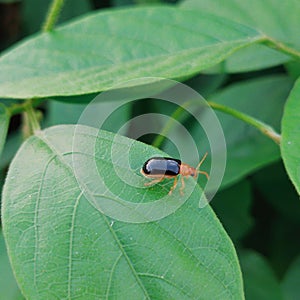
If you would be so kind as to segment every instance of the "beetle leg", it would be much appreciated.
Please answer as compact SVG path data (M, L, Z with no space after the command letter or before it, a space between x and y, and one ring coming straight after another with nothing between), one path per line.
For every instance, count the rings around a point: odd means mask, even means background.
M171 195L174 189L176 188L178 180L177 182L177 175L174 180L174 183L169 192L168 195Z
M185 187L184 176L181 175L181 182L180 193L182 197L184 195L183 191Z
M164 178L163 176L157 179L155 179L150 182L145 183L144 185L147 186L151 186L162 181Z
M207 172L203 171L198 171L198 173L203 174L207 177L208 181L209 180L209 176Z

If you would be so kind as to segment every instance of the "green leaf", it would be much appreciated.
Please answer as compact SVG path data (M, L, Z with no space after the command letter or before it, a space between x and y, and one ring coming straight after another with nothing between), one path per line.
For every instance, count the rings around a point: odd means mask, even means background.
M0 104L0 158L2 153L2 152L6 139L8 128L10 117L5 105L4 106L1 102Z
M183 7L198 9L199 11L209 13L223 18L227 18L236 22L255 28L266 35L297 49L300 50L300 46L299 33L297 29L299 25L300 6L300 2L296 0L285 1L284 6L280 0L272 0L263 2L259 0L249 1L236 1L232 0L226 1L218 0L213 2L205 0L187 0L182 3ZM288 56L262 45L252 45L241 50L233 55L220 66L220 70L230 72L242 72L261 69L281 64L292 59ZM282 22L277 21L282 19Z
M0 58L0 97L23 98L78 95L99 92L105 90L118 83L141 77L159 77L180 79L190 77L201 70L219 63L235 51L262 38L260 33L252 29L225 19L202 13L170 6L152 6L105 11L94 13L61 27L54 32L39 34L23 42Z
M0 281L1 299L10 300L12 300L23 299L16 282L12 271L6 250L6 249L1 229L0 231L0 266L1 272Z
M300 79L298 79L293 88L289 96L286 104L282 121L282 133L281 150L284 163L289 176L295 187L299 195L300 193L300 151L299 153L300 145L300 128L299 124L300 116L300 106L299 102L300 92Z
M38 133L25 142L11 164L3 193L3 227L10 257L17 280L25 296L30 299L64 298L93 299L113 298L122 299L243 299L241 274L233 246L210 207L198 208L201 191L191 178L186 180L185 196L191 194L186 201L177 188L171 197L167 195L172 182L166 181L152 187L143 186L146 180L138 173L144 161L153 155L165 155L161 151L136 141L104 131L99 131L92 127L64 125L53 127ZM153 210L146 212L148 218L171 208L177 203L181 204L180 208L170 215L157 221L138 224L119 221L111 218L100 212L105 210L116 215L123 208L122 218L140 218L139 212L143 205L152 205ZM166 197L161 208L155 212L155 206L162 196ZM137 203L135 210L129 208ZM112 158L116 154L117 162Z
M211 203L213 209L231 238L235 240L239 239L249 232L249 231L253 225L253 219L251 216L251 207L252 201L251 190L249 182L244 180L240 183L229 188L217 194Z
M300 258L298 255L298 257L291 265L285 275L282 282L282 289L284 297L285 300L294 300L298 298L299 296L300 275Z
M257 300L255 299L264 300L281 300L283 299L279 283L273 271L266 260L262 256L257 253L253 251L243 251L239 256L240 261L244 280L245 290L245 296L247 300Z

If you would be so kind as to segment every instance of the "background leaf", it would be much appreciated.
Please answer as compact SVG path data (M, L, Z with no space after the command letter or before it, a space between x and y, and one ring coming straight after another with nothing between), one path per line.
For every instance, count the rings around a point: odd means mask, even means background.
M225 186L235 182L246 175L279 159L280 155L278 145L263 135L256 129L247 124L221 112L216 112L221 122L225 134L228 155L227 160L226 170L222 185ZM270 125L278 131L280 128L280 122L282 115L282 109L289 91L292 85L292 81L287 76L271 76L269 77L259 78L235 84L219 92L210 98L211 100L233 108L265 122Z
M198 186L193 192L188 201L173 214L157 222L138 224L126 223L114 220L101 213L91 201L91 194L104 202L111 191L110 205L123 198L136 203L153 200L167 194L172 182L166 182L150 188L144 188L145 179L139 175L137 180L142 188L138 188L127 185L114 173L118 170L128 178L138 175L142 164L151 154L163 154L159 150L138 142L106 132L87 127L80 127L84 133L77 136L79 148L73 147L75 125L51 127L28 139L23 145L11 164L3 194L3 226L9 253L18 282L27 298L33 299L55 297L101 298L110 297L130 299L153 298L194 299L204 298L243 299L241 275L234 249L229 239L209 206L202 209L197 208L201 192ZM70 154L73 150L80 166L85 166L79 170L88 174L89 193L83 193L75 176L75 170ZM100 190L102 195L97 195L97 190L102 184L91 172L90 161L94 159L108 189ZM113 166L110 151L113 139L117 146L116 152L120 153L118 163ZM94 158L82 152L97 138ZM132 170L122 167L122 161L129 145L130 147L129 159ZM182 198L177 189L173 196L168 198L167 205ZM192 178L186 181L185 192L192 191Z
M49 0L44 0L43 2L32 0L23 0L22 3L23 23L23 27L26 35L32 34L40 30L48 11L51 1ZM88 12L91 10L91 1L80 1L76 0L71 2L66 2L63 7L63 9L58 19L58 23L61 23L65 21Z
M4 300L15 300L24 299L21 294L18 287L11 269L5 246L4 240L1 229L0 231L0 270L1 268L0 285L1 294L0 298Z
M94 13L61 27L54 32L40 34L26 40L0 58L0 97L23 98L58 96L67 96L99 92L107 89L117 83L140 77L155 76L176 79L190 77L201 70L216 64L238 49L254 42L261 38L261 34L254 30L221 18L203 14L193 10L186 10L175 7L162 6L131 8Z
M240 241L243 248L247 248L254 249L263 255L267 259L278 278L282 278L290 264L300 253L300 241L294 237L298 235L300 228L300 220L299 215L300 211L299 202L299 198L284 169L282 162L278 161L262 169L247 178L251 185L251 192L253 196L251 208L251 214L255 222L250 232Z
M235 241L246 235L249 231L253 225L254 221L251 215L251 210L252 198L250 185L248 181L244 180L238 184L225 190L224 190L217 194L211 203L213 209L231 238Z
M238 181L243 178L248 174L279 159L280 155L279 147L272 141L256 129L245 123L231 116L218 111L215 111L224 132L227 146L227 161L225 175L222 182L222 187L228 186ZM293 81L286 76L280 75L275 76L268 76L245 81L233 84L218 91L207 99L233 108L237 110L250 115L269 124L279 131L282 114L282 110L286 99L292 85ZM199 148L199 152L207 151L209 148L209 143L202 128L195 123L189 124L190 131ZM173 146L167 141L163 146L164 151L175 157L178 155ZM183 147L188 144L186 135L181 135L180 138ZM208 171L208 165L210 158L208 155L207 161L203 164L203 169ZM190 165L197 165L198 161L190 161ZM176 127L173 127L174 135L178 131ZM201 118L205 118L205 114L200 111L202 113Z
M266 168L252 176L251 180L254 184L256 190L259 191L278 213L288 220L296 223L300 225L300 212L299 197L292 184L287 174L281 161Z
M297 30L299 23L298 16L300 13L300 3L296 0L285 1L284 6L280 0L272 0L263 2L258 0L250 1L236 1L232 0L226 1L218 0L213 2L204 0L187 0L182 2L181 6L196 9L202 12L207 12L217 16L227 18L236 22L255 28L267 35L296 49L300 50L300 45L299 34ZM241 50L226 60L226 62L220 66L219 70L230 72L242 72L261 69L281 64L284 62L291 60L291 58L274 50L262 45L253 45Z
M299 124L300 116L299 102L300 94L300 79L298 79L289 96L286 104L282 121L282 135L281 150L283 159L285 166L290 178L294 185L299 195L300 193L300 151L299 153L300 146L300 128Z
M244 251L239 254L239 257L242 269L243 276L245 289L245 295L247 300L257 300L255 299L264 300L276 300L283 299L279 283L271 268L266 260L262 256L257 253L253 251Z
M284 277L282 283L282 287L284 298L286 300L293 300L298 298L299 296L300 275L300 257L298 257L291 265Z
M62 124L77 124L79 120L87 105L85 104L78 104L63 102L53 101L49 101L48 106L47 117L45 122L46 127ZM122 106L116 110L114 106L110 107L110 105L103 106L102 111L106 109L109 116L105 123L102 127L102 129L113 132L118 132L121 126L125 124L130 118L131 112L131 104ZM96 119L100 116L96 115L90 118ZM94 120L95 122L98 120Z

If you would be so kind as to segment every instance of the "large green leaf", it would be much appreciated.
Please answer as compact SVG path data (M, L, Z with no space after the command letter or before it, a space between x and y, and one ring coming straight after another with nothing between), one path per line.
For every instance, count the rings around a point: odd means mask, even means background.
M300 50L300 42L298 29L299 25L300 3L298 0L288 0L283 3L279 0L259 1L261 0L247 1L236 1L232 0L226 1L218 0L214 1L202 0L187 0L182 2L183 7L198 9L200 11L210 13L217 16L226 18L257 29L270 37L296 49ZM252 45L236 53L228 59L225 63L220 66L220 70L230 72L237 72L253 70L274 66L292 59L285 55L262 45Z
M288 98L288 100L285 107L284 114L282 121L282 135L281 150L283 159L285 166L290 178L294 185L299 195L300 193L300 151L299 153L300 145L300 104L299 100L300 96L300 79L298 79Z
M252 29L218 17L176 7L160 6L110 10L91 14L62 27L53 32L40 34L25 41L1 57L0 62L0 97L23 98L55 96L66 96L99 92L107 89L117 83L140 77L155 76L169 78L186 78L221 61L236 50L249 44L254 43L262 37L260 33Z
M0 104L0 158L2 153L2 152L6 139L7 132L10 118L9 114L5 106L1 102Z
M145 180L139 173L140 166L151 155L164 154L157 149L121 136L83 126L64 125L50 128L40 132L25 142L10 166L3 194L3 226L9 253L17 280L25 296L30 299L74 298L79 299L219 299L243 299L241 275L233 245L209 206L202 209L198 208L201 191L191 178L186 181L185 197L181 196L177 188L171 197L167 195L172 182L165 182L150 188L144 186ZM152 205L152 211L147 211L148 220L177 203L182 205L176 212L155 222L149 222L137 224L115 220L100 212L111 207L110 213L116 213L116 209L122 210L131 218L139 218L140 208L144 205ZM166 196L157 212L155 206L162 196ZM113 163L112 150L117 154L117 161ZM125 183L125 179L133 182L136 186ZM129 161L130 167L124 167L124 162ZM93 173L93 161L98 172ZM137 204L135 210L130 209L130 205ZM90 153L88 149L94 149L94 154ZM183 199L190 194L188 200ZM99 173L103 179L99 180Z

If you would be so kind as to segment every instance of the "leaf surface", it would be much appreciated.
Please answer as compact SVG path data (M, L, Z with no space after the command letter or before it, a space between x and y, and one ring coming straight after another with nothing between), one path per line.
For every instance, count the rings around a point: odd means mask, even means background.
M300 151L299 153L300 145L300 105L299 101L300 95L300 79L298 79L293 88L289 96L286 104L282 121L282 133L281 150L284 164L289 176L295 187L299 195L300 193Z
M210 13L216 16L229 19L242 24L255 28L266 35L295 49L300 50L300 42L298 30L299 24L300 6L300 2L296 0L285 1L284 4L279 0L271 0L263 2L259 0L249 1L236 1L232 0L226 1L218 0L213 2L204 0L187 0L182 2L182 7L197 9L202 12ZM236 72L242 72L261 69L281 64L292 59L285 54L281 53L262 45L252 45L239 51L229 58L220 66L219 71Z
M58 96L69 96L93 93L103 91L118 83L141 77L159 77L180 79L190 77L202 70L220 62L236 50L249 44L254 43L262 37L260 33L252 29L225 19L202 13L170 6L154 6L109 10L88 15L59 28L55 32L38 34L24 41L0 58L0 97L23 98Z
M171 197L167 195L172 182L166 181L152 187L144 187L145 180L139 173L140 167L150 155L164 154L157 149L121 136L83 126L62 125L50 128L37 134L25 142L13 161L8 174L3 195L3 224L8 250L18 282L25 296L31 299L64 298L93 299L111 298L134 299L217 299L243 299L242 282L239 266L233 246L225 232L209 206L199 210L198 204L201 194L200 187L194 188L193 179L186 180L185 195L191 194L184 203L177 188ZM119 203L125 200L130 204L138 204L136 210L124 210L130 218L139 217L138 210L143 204L154 202L165 195L163 210L177 202L181 203L180 208L168 216L157 221L137 224L119 221L111 218L100 212L110 207L115 214ZM128 149L130 168L122 166ZM112 148L116 152L118 159L114 164L111 154ZM96 151L92 156L86 149L90 147ZM136 186L125 183L126 179L133 180ZM93 161L98 172L93 173ZM154 210L149 215L159 213ZM102 180L97 180L100 173ZM73 142L76 135L77 143Z

